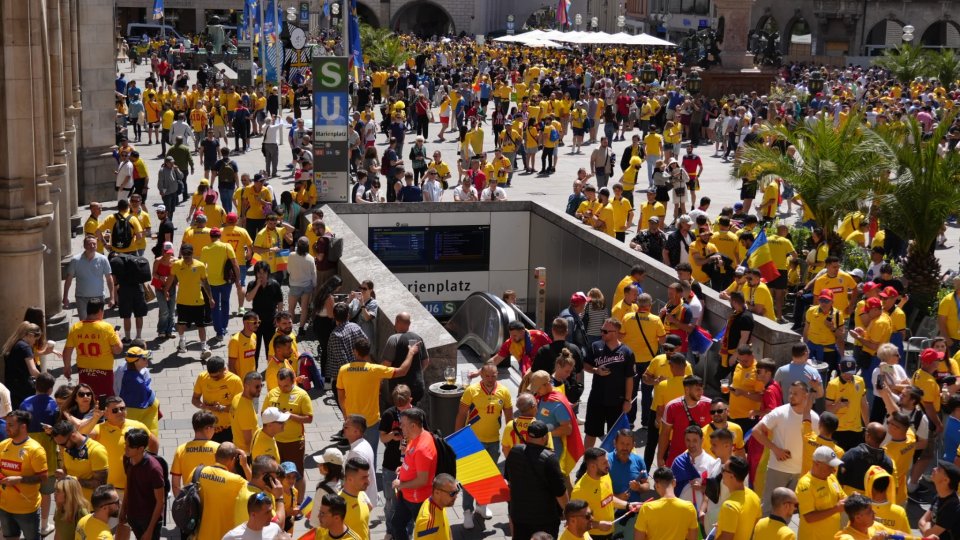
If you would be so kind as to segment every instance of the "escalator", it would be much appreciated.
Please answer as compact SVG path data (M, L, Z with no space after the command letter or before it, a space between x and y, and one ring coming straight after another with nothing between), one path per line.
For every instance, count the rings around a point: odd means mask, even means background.
M533 321L518 308L503 301L499 296L486 292L475 292L466 299L446 324L446 329L458 342L458 366L478 366L497 353L502 343L508 339L508 326L511 322L519 320L529 330L536 327ZM501 379L508 378L519 384L519 372L515 360L509 373L501 373Z

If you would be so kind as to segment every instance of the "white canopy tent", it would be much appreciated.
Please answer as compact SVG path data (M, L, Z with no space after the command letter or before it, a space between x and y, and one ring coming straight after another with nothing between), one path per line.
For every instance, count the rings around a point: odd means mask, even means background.
M497 38L495 41L500 42L526 44L532 46L551 46L541 43L544 39L556 45L562 43L589 45L617 45L675 47L676 45L668 41L646 34L631 35L622 32L615 34L611 34L604 32L589 32L573 31L569 32L533 30L522 34Z

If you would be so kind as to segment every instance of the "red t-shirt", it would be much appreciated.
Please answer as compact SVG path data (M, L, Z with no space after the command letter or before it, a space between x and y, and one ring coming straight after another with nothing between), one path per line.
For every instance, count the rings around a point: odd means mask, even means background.
M691 425L684 404L684 396L670 401L664 411L664 422L672 426L671 439L666 457L666 466L670 468L674 459L686 450L684 438L686 428ZM702 427L708 424L711 420L710 410L711 400L705 397L701 397L700 402L695 406L689 409L689 414L697 424Z
M771 410L784 404L783 403L782 387L779 382L773 381L767 386L766 386L763 392L761 401L763 410Z
M520 342L511 352L511 348L514 343L510 337L503 343L498 351L497 355L505 359L515 356L515 352L520 351L518 358L520 365L522 374L526 373L532 365L533 360L540 348L551 344L552 340L543 332L539 330L527 330L531 346L527 347L526 340Z
M429 498L432 492L432 483L436 472L437 454L432 435L425 429L419 436L408 442L402 464L398 472L398 479L402 482L413 480L420 471L428 471L427 483L417 489L401 489L404 500L410 502L419 503Z

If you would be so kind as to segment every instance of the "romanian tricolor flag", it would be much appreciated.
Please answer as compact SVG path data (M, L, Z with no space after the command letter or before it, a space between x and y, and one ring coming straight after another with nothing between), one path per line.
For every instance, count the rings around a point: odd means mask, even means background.
M464 489L471 494L478 504L483 505L499 502L509 501L509 490L507 484L490 455L485 449L470 427L465 427L445 438L446 442L450 445L457 457L457 477Z
M305 516L309 516L312 510L313 506L313 500L311 496L307 496L301 505L300 509L301 515Z
M765 230L761 229L758 235L747 253L746 262L748 267L759 269L764 280L769 283L779 277L780 273L772 259L769 247L767 243L767 238Z
M565 437L563 441L563 449L553 449L560 453L559 458L561 469L565 474L569 474L585 452L585 449L577 420L577 417L565 395L554 388L552 392L539 398L539 403L548 402L553 402L558 403L565 409L568 418L572 419L571 425L572 429L570 434Z
M277 252L275 257L275 271L286 271L288 266L288 262L290 254L290 250L286 249Z

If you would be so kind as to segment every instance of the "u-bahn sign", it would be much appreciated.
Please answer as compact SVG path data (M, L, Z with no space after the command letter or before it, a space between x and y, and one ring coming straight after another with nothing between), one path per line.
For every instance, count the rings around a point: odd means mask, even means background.
M314 135L314 180L320 202L346 202L350 191L348 131L350 129L348 61L348 57L315 57L312 62L314 101L313 127Z

